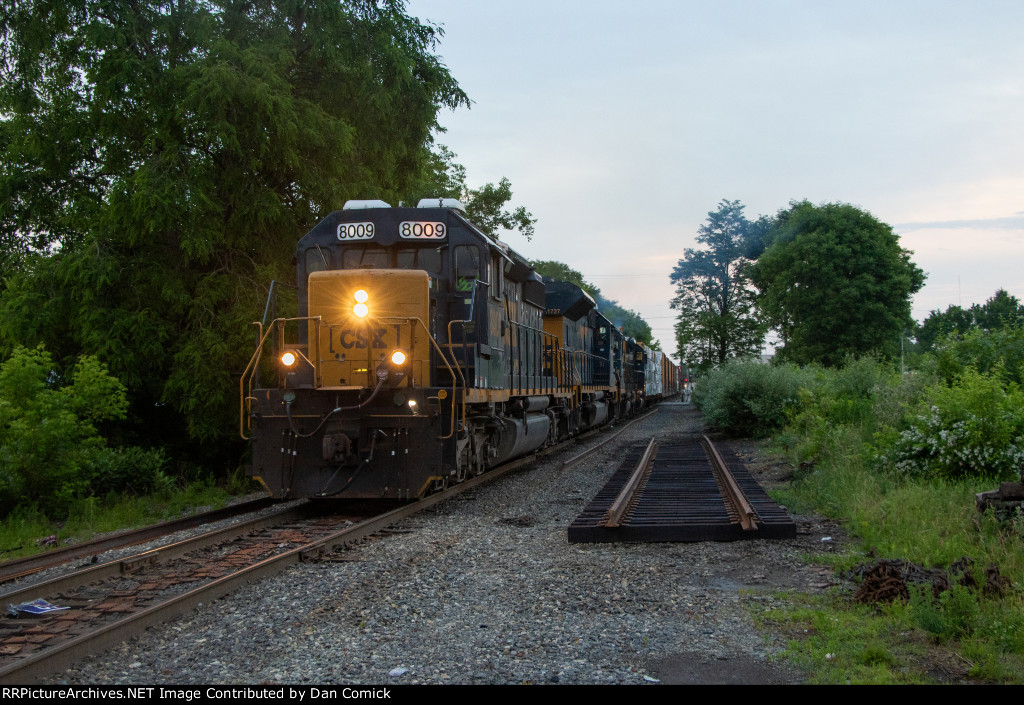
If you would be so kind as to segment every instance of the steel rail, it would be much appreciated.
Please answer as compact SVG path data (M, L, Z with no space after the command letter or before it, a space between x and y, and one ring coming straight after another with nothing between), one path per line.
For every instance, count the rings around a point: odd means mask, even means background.
M233 536L240 535L304 517L312 511L310 502L295 507L283 509L273 513L139 553L80 569L68 574L37 583L21 586L0 596L0 605L15 604L47 594L55 594L111 577L129 574L141 566L171 559L222 541Z
M735 509L741 525L745 531L752 531L757 530L760 518L728 469L717 449L706 435L702 435L701 443L710 461L711 468L722 489L722 497Z
M5 583L78 558L97 555L112 549L135 545L179 531L243 514L263 509L276 503L270 496L259 499L152 525L106 537L85 542L35 555L0 563L0 583Z
M197 605L217 599L248 583L276 574L303 560L316 560L340 545L348 545L381 531L391 524L499 477L559 449L554 447L517 459L460 483L444 491L351 526L306 545L289 550L135 613L91 632L80 635L0 669L0 684L31 682L72 665L82 658L102 651L146 629L192 611ZM308 504L290 510L231 527L81 571L71 576L41 583L1 596L0 601L12 602L42 591L66 590L112 576L127 573L144 564L175 557L213 543L232 530L243 533L282 522L285 512L307 510ZM657 411L656 407L651 411L631 420L609 438L583 454L594 452L632 425Z
M145 629L189 612L199 604L217 599L248 583L276 574L304 560L314 560L332 550L335 546L351 544L386 528L393 523L501 476L536 459L536 455L528 455L465 481L445 491L353 525L304 546L294 548L223 577L98 629L39 652L0 669L0 684L31 682L72 665L82 658L113 646Z
M652 437L645 450L636 468L608 510L605 519L599 524L611 528L619 527L627 510L632 504L637 492L642 486L642 482L649 474L650 467L657 453L658 446L654 437Z
M660 408L656 406L651 410L639 416L628 421L610 436L594 446L563 462L562 467L563 470L576 463L599 449L614 439L634 424L657 412Z

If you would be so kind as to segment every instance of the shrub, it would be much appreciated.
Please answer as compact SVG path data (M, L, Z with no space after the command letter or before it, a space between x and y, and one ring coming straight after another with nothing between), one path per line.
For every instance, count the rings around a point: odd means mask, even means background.
M765 436L783 427L789 413L798 403L801 384L808 383L813 375L793 365L770 366L751 361L732 361L712 371L699 380L694 392L693 401L700 408L707 423L733 435Z
M103 495L113 493L151 494L173 489L173 480L163 472L168 462L162 450L146 450L135 447L118 449L104 448L95 453L88 459L87 466L89 471L90 489L97 494Z
M93 423L126 418L127 402L125 388L95 358L84 356L66 378L59 374L50 354L40 347L35 349L18 348L0 368L0 511L7 512L20 503L30 501L49 514L64 513L75 498L97 491L150 490L167 483L161 472L165 461L162 453L136 449L116 450L108 448Z
M907 429L898 433L893 429L882 431L876 438L879 450L877 458L887 469L912 476L958 478L979 476L1009 479L1019 472L1024 459L1024 395L1014 384L1005 390L999 380L999 372L984 374L968 369L959 376L951 386L939 383L925 389L925 397L909 420Z
M972 330L960 337L948 336L937 345L936 356L939 372L947 382L951 383L968 369L976 370L984 373L997 372L1005 382L1020 384L1024 382L1024 328L1019 325L1013 325L994 330Z

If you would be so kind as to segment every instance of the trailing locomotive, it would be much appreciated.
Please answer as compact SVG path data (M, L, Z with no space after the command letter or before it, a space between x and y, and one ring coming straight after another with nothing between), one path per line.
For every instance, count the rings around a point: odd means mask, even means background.
M381 201L351 201L316 225L297 245L298 316L259 323L259 344L241 380L241 435L254 441L251 473L276 497L351 497L412 499L475 475L493 466L635 412L656 399L679 391L676 369L667 358L624 336L598 311L592 298L573 284L542 279L525 258L469 223L459 202L449 199L425 199L415 208L393 208Z

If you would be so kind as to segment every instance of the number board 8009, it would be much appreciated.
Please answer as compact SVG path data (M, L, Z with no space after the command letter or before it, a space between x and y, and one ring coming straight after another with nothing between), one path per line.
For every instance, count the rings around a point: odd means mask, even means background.
M373 238L375 230L373 222L362 222L360 223L343 223L338 225L337 230L337 238L339 241L352 240L364 240Z
M399 234L402 239L442 239L446 237L446 227L444 223L440 222L424 222L404 221L399 224Z

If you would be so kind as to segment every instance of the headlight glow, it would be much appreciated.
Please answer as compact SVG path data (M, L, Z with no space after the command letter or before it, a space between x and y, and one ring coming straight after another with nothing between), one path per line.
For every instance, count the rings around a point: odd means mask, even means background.
M404 364L406 360L406 356L405 353L399 350L397 350L392 353L391 358L392 363L399 366Z
M368 315L369 310L367 306L363 303L357 303L353 309L354 314L358 317L362 318Z
M281 361L284 366L289 367L295 364L297 358L295 354L291 352L285 352L281 357Z
M369 297L367 292L364 290L357 290L354 295L354 299L359 303L366 303Z

